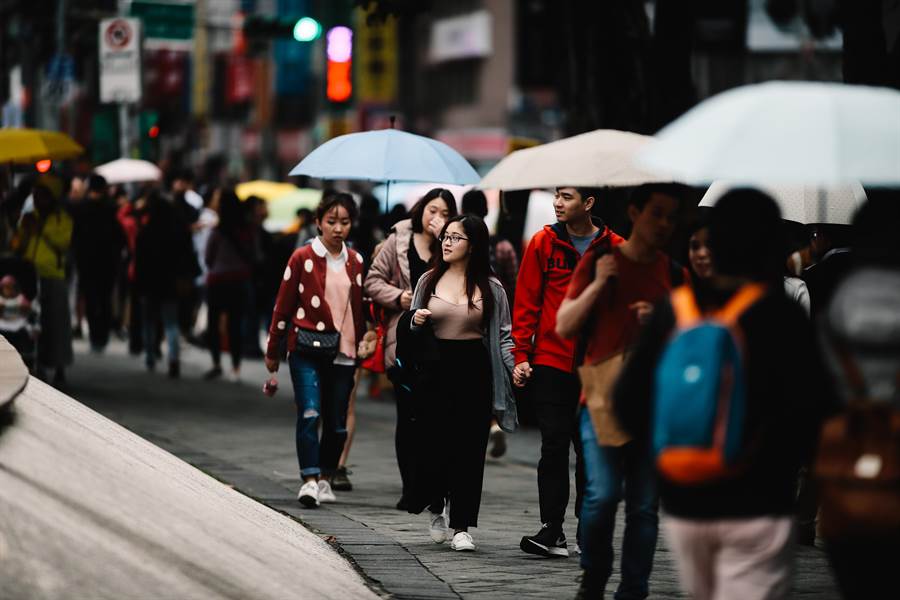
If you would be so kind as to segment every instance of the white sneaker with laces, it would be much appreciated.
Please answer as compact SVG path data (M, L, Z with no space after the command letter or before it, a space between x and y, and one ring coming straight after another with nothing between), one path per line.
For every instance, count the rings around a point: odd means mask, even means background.
M319 485L315 480L311 480L304 483L301 487L298 494L298 501L304 506L308 508L314 508L319 506Z
M459 551L475 551L476 549L472 536L466 531L459 531L461 532L456 532L451 541L450 546L452 550Z
M450 539L449 529L448 528L446 514L446 508L444 512L437 514L432 514L429 529L430 536L433 542L437 544L443 543Z
M330 483L324 479L320 479L318 482L318 499L320 503L335 502L337 499L332 490Z

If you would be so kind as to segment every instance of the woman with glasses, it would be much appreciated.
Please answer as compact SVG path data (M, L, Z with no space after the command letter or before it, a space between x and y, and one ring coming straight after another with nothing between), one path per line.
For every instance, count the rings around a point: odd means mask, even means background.
M390 235L376 254L365 280L365 294L385 310L386 329L384 343L385 370L394 382L397 334L397 324L403 312L410 309L413 287L427 270L432 259L440 250L437 238L447 219L457 214L456 201L451 192L442 188L433 188L412 207L409 218L395 224ZM407 498L415 465L415 435L414 404L410 393L403 386L394 384L397 409L397 421L395 433L395 446L402 483L402 493L397 505L397 510L408 510Z
M481 218L461 214L448 220L440 235L441 249L432 269L418 282L413 296L411 329L418 335L426 334L425 328L430 327L435 337L440 358L429 389L415 389L415 393L423 435L410 512L418 513L428 507L431 513L430 536L438 544L449 540L452 550L471 551L476 549L468 528L476 527L481 495L485 455L492 415L505 431L513 432L517 425L516 410L511 387L511 374L513 366L510 311L503 285L492 274L489 261L489 232Z

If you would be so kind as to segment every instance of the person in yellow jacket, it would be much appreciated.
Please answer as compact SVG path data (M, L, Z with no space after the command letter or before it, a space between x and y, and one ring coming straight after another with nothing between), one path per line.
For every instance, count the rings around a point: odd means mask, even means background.
M70 247L73 225L72 219L60 205L59 198L62 187L55 178L41 177L33 188L34 210L22 216L13 245L17 252L26 260L34 264L40 281L39 301L41 309L41 331L38 346L38 371L42 367L54 370L53 382L55 386L64 383L64 370L72 361L71 321L65 275L66 256Z

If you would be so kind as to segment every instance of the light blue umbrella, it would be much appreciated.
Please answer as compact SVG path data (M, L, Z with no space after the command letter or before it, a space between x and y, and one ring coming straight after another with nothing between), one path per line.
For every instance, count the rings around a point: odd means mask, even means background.
M461 185L475 184L480 180L480 176L462 155L444 143L425 137L393 129L386 129L343 135L328 141L314 150L290 171L289 175L299 175L332 180L363 180L384 182L388 184L395 182L434 182Z

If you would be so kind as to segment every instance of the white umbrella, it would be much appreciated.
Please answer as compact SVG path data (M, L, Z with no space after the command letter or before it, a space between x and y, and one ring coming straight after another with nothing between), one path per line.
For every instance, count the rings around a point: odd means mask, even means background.
M95 168L95 172L101 175L111 184L142 182L157 181L161 179L162 173L160 169L154 164L148 161L142 160L124 158L120 158Z
M850 224L857 210L867 199L865 192L859 182L826 189L813 186L771 186L759 185L753 186L770 195L781 208L782 218L804 224ZM708 188L699 205L712 207L727 191L740 186L717 180Z
M498 163L481 181L478 186L482 189L501 189L506 190L551 188L563 185L593 187L607 187L630 186L653 182L671 182L672 178L660 176L634 165L634 159L637 152L651 142L653 138L629 132L614 130L597 130L541 145L513 152Z
M742 87L725 92L705 101L663 129L656 137L658 141L640 153L638 165L672 175L687 183L706 184L719 179L750 184L767 185L795 184L827 187L854 182L875 186L900 186L900 92L884 88L825 83L793 82L773 82Z

